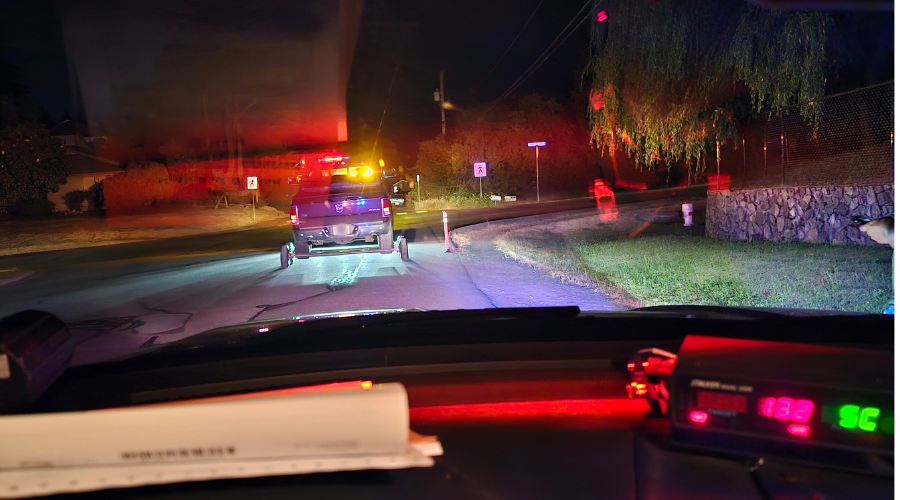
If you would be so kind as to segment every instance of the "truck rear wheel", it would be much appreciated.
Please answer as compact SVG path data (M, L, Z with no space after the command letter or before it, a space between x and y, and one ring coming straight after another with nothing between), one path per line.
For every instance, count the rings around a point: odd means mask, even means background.
M311 244L307 241L303 241L296 244L294 254L296 258L301 259L308 259L310 255L310 248Z
M402 261L409 261L408 246L406 238L401 235L398 239L398 243L400 256Z
M289 267L290 263L289 246L286 244L281 247L280 259L281 269L285 269Z
M391 230L387 233L382 235L378 235L379 250L384 253L388 253L393 251L393 231Z

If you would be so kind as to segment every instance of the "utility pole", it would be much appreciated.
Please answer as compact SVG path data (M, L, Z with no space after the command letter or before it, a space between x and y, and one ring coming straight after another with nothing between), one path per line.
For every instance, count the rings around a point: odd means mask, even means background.
M440 88L434 91L434 102L440 102L441 112L442 132L442 136L446 136L446 111L447 107L453 107L445 98L444 87L444 80L443 78L445 70L441 70L439 75L440 83Z
M440 93L441 109L442 131L442 135L445 137L446 133L445 103L444 78L443 80L445 70L441 70L440 75Z

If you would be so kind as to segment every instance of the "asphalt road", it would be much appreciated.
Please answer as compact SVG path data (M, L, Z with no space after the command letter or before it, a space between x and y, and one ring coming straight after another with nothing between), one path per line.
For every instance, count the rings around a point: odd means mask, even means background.
M499 255L476 256L444 252L441 211L396 211L395 226L409 239L410 262L402 262L399 255L363 254L332 256L298 260L289 269L281 270L277 248L290 238L289 228L283 224L227 233L1 258L0 267L34 271L22 279L0 285L0 317L27 309L40 309L53 313L67 323L78 344L75 363L93 362L151 345L170 342L220 326L244 322L339 311L394 308L442 310L575 304L592 311L620 308L597 292L566 284ZM492 220L580 209L593 210L592 198L450 212L453 227Z

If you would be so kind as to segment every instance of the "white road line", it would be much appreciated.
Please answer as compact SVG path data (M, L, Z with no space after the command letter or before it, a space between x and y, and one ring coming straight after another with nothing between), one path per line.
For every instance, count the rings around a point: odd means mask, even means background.
M339 275L332 280L328 286L331 288L341 288L349 286L355 283L358 274L362 266L366 259L367 254L362 254L362 257L355 268L351 271L349 267L345 263L342 270Z

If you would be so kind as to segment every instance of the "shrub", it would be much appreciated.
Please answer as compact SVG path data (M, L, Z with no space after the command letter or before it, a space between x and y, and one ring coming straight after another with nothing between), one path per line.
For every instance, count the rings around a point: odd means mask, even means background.
M428 190L423 196L423 200L413 200L413 206L417 209L427 210L446 209L460 209L486 207L495 205L490 200L490 194L486 191L483 196L479 197L478 193L464 189L443 188L435 186Z
M147 164L130 164L125 171L104 179L104 202L107 210L132 211L146 206L164 204L172 201L178 187L177 183L170 182L169 175L165 167L156 163Z
M13 206L11 212L18 217L34 217L50 215L55 211L55 203L44 199L30 199L20 201Z
M97 182L90 187L88 191L88 195L89 207L93 209L99 209L104 207L104 181L102 180Z
M87 198L87 192L83 190L75 190L68 192L64 195L64 199L67 206L70 210L79 210L82 204Z

